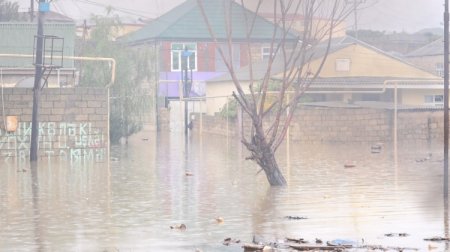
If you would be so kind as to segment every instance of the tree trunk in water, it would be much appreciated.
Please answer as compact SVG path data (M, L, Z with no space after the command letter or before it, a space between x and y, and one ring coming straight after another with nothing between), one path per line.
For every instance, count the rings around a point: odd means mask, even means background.
M262 169L265 173L269 183L272 186L285 186L287 183L282 173L279 168L275 157L275 153L271 147L267 142L265 138L262 130L256 130L256 133L253 135L251 143L244 141L243 142L247 149L252 153L250 157L246 158L256 162Z
M269 182L271 186L285 186L287 183L284 177L279 168L275 158L275 154L271 151L269 152L265 152L262 156L262 160L258 161L258 163L264 171Z

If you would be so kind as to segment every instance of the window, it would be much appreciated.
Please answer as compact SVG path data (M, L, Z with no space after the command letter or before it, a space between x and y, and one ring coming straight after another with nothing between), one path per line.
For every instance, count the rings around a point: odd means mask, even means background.
M337 72L349 72L350 70L350 59L336 59L335 64L335 68Z
M425 95L425 103L426 105L437 106L443 106L444 104L444 96L442 95Z
M270 59L269 58L271 54L270 53L270 47L263 47L261 48L261 52L262 60ZM273 51L272 54L273 56ZM274 49L275 51L275 48Z
M188 50L187 51L191 53L188 58L187 64L188 64L187 68L192 70L195 71L197 70L197 45L194 43L172 43L171 48L171 71L180 71L184 67L183 62L183 50L184 52L186 48Z
M436 63L435 65L435 69L436 73L438 76L443 77L444 75L444 68L443 63Z

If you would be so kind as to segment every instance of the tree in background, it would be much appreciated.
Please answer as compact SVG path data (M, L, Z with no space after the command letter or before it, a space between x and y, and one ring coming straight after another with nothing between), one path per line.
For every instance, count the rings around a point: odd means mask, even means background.
M151 97L148 89L143 88L143 83L149 80L152 74L150 60L153 58L150 50L142 48L138 49L131 49L114 41L122 27L119 17L107 16L96 16L92 18L95 24L88 36L83 36L83 40L78 43L77 49L80 56L99 57L108 57L116 59L116 78L115 83L111 86L110 99L111 104L110 117L110 139L112 143L118 143L121 138L129 139L127 138L142 129L144 114L150 112ZM82 62L80 66L80 86L96 86L103 87L109 82L111 74L110 66L105 63L93 62Z
M252 47L252 36L259 31L254 30L255 19L264 3L266 11L271 12L268 18L274 23L272 40L270 44L270 55L265 65L265 73L262 79L255 77L253 69L253 63L250 59L248 70L251 84L244 86L237 76L231 53L227 55L221 47L217 47L220 55L226 66L234 84L236 91L232 94L244 112L251 120L252 124L251 131L244 135L241 141L251 153L247 159L255 161L265 173L270 185L275 186L285 185L286 181L276 161L275 154L284 139L301 97L320 73L329 53L332 39L339 26L353 10L354 4L349 4L344 0L331 0L327 1L311 0L244 0L236 1L244 7L249 7L254 13L233 8L235 3L231 0L220 0L226 27L213 26L211 20L217 20L219 15L215 13L206 13L204 5L212 3L208 0L197 0L207 27L214 42L218 42L216 34L224 31L227 35L227 42L228 52L232 52L233 36L232 18L236 15L245 15L245 23L238 24L246 29L247 36L246 41L248 49ZM278 91L272 96L271 85L274 81L278 83ZM309 64L313 58L319 58L319 64L313 66ZM252 50L248 50L248 58L253 60ZM298 34L297 39L287 39L293 34ZM273 71L277 67L282 67L278 72ZM300 22L292 16L302 18Z
M0 22L18 21L20 20L19 9L19 4L16 2L12 2L4 0L0 0Z

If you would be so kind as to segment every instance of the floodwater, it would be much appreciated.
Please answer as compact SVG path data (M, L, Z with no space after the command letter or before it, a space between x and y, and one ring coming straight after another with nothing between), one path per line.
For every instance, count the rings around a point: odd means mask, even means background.
M399 147L395 156L389 144L385 145L379 154L372 154L370 145L349 146L343 145L302 145L291 143L288 147L283 144L278 159L290 186L282 188L270 188L263 173L258 173L257 165L245 160L246 153L237 140L214 136L190 136L186 151L183 136L178 133L170 135L152 135L135 137L128 146L112 147L110 163L64 165L56 161L40 164L37 172L31 172L25 164L0 163L0 251L197 251L242 251L241 245L223 246L222 241L228 237L250 243L254 234L265 241L280 241L287 237L304 238L313 242L316 237L326 241L337 239L351 240L361 244L416 248L422 251L445 251L447 244L423 241L427 237L448 235L448 212L444 208L442 188L443 174L442 155L439 148L420 146ZM386 233L408 233L408 237L386 237ZM186 224L186 231L169 228L180 224ZM292 220L285 216L300 216L308 219ZM345 163L356 164L351 168L344 168ZM223 218L223 224L216 221L217 217ZM186 176L187 171L194 176Z

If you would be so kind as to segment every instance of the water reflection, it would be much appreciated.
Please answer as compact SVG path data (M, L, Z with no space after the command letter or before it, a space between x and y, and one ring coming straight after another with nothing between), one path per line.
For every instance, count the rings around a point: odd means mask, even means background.
M39 185L38 170L38 166L36 162L32 162L30 166L31 181L32 201L33 218L34 230L34 238L35 236L34 243L36 247L37 245L36 251L45 251L43 245L43 241L42 236L44 232L43 224L42 223L42 219L40 215L39 196ZM23 169L22 172L26 172L28 170Z
M287 237L303 237L312 241L317 237L325 240L342 239L363 240L368 244L415 247L427 251L429 243L422 238L448 235L448 204L442 202L442 165L439 146L435 149L418 146L398 147L398 165L392 148L385 146L380 154L371 154L369 145L354 146L332 145L301 145L294 142L281 148L278 159L289 183L287 188L269 188L264 174L255 175L259 168L251 162L244 160L246 153L236 139L193 135L185 142L182 134L136 137L128 146L117 146L112 149L110 166L104 163L90 164L41 163L37 169L24 168L28 172L21 172L16 164L0 164L0 250L29 251L192 251L198 248L204 251L242 251L238 246L225 247L220 243L226 236L250 242L254 235L269 240L278 240ZM411 235L404 238L387 238L383 234L405 232ZM170 230L169 226L183 223L187 226L186 231ZM415 159L427 156L430 151L433 158L422 163ZM284 216L303 216L305 220L288 220ZM354 168L343 168L347 160L356 163ZM445 243L435 243L438 252L445 249ZM225 220L219 224L214 220L220 216ZM186 176L186 171L191 172L193 176Z

